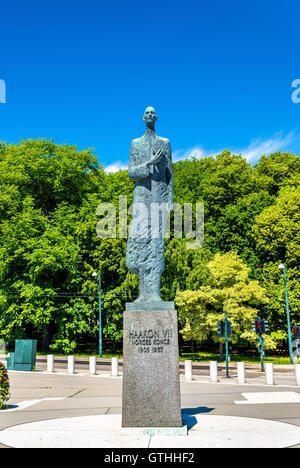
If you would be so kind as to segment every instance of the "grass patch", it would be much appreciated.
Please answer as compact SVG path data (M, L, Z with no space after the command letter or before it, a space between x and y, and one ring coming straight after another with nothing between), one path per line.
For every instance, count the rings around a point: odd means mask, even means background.
M75 353L63 354L55 352L50 352L48 353L39 352L38 351L37 356L47 356L48 354L52 354L56 357L65 357L65 358L70 355L74 356L76 358L88 358L92 356L96 356L98 359L99 355L100 354L94 353ZM114 353L103 353L102 358L105 359L109 359L113 357L117 357L120 359L124 358L123 357L122 353L118 352Z
M220 356L218 353L198 352L193 353L181 353L179 360L182 362L185 360L191 360L194 362L205 362L212 361L225 362L225 357L224 360L220 360ZM231 362L244 362L249 364L253 363L260 364L260 357L258 354L256 355L234 354L231 357ZM288 356L284 357L272 356L264 356L264 363L272 363L278 365L285 365L290 364L290 360ZM102 359L110 359L113 357L123 358L123 355L121 351L113 353L111 352L103 353ZM95 356L99 357L98 353L84 353L70 353L70 355L74 355L75 358L88 358L91 356ZM57 357L67 357L68 355L57 353L45 353L39 352L36 356L47 356L47 354L53 354ZM293 362L296 363L296 360Z
M189 360L196 362L204 362L211 361L225 362L225 357L223 361L222 361L219 354L213 353L198 352L196 353L182 353L180 357L180 361ZM240 354L235 354L230 356L231 358L231 362L236 362L255 363L260 364L260 356L258 355L249 356ZM289 357L265 356L263 361L266 363L272 363L278 365L283 365L290 364L290 360Z

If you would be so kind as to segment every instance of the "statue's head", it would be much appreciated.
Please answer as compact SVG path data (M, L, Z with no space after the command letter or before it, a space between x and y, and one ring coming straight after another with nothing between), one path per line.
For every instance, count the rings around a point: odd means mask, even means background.
M143 119L147 124L154 124L158 117L154 108L152 107L147 107L145 110L144 114Z

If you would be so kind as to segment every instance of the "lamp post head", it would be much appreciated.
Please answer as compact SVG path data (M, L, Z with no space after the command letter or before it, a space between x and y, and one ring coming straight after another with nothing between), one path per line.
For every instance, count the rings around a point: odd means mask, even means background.
M285 268L284 264L280 263L282 264L278 265L279 270L280 269L284 269Z
M94 271L92 274L93 277L96 277L97 275L96 271L95 273Z

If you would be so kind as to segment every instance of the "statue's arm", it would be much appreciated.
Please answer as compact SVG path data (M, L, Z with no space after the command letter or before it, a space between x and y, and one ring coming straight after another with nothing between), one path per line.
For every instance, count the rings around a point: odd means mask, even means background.
M132 142L130 150L129 166L128 173L130 179L134 180L138 180L143 179L149 176L149 168L148 168L146 163L141 164L137 164L136 157L136 147L134 143Z
M168 140L166 147L166 152L167 164L166 171L167 171L166 175L166 179L168 186L168 202L170 209L172 209L173 203L173 177L172 158L172 154L170 142Z

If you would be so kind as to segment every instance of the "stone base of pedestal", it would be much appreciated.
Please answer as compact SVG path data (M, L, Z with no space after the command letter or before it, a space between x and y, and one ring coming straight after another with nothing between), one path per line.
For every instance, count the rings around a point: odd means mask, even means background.
M177 311L173 310L148 310L146 311L125 311L124 316L123 362L123 384L122 427L182 427L180 396L179 369L178 338Z
M186 424L185 426L179 427L167 427L157 428L159 427L143 428L144 429L138 428L146 435L153 437L160 436L165 437L188 436L188 428Z

